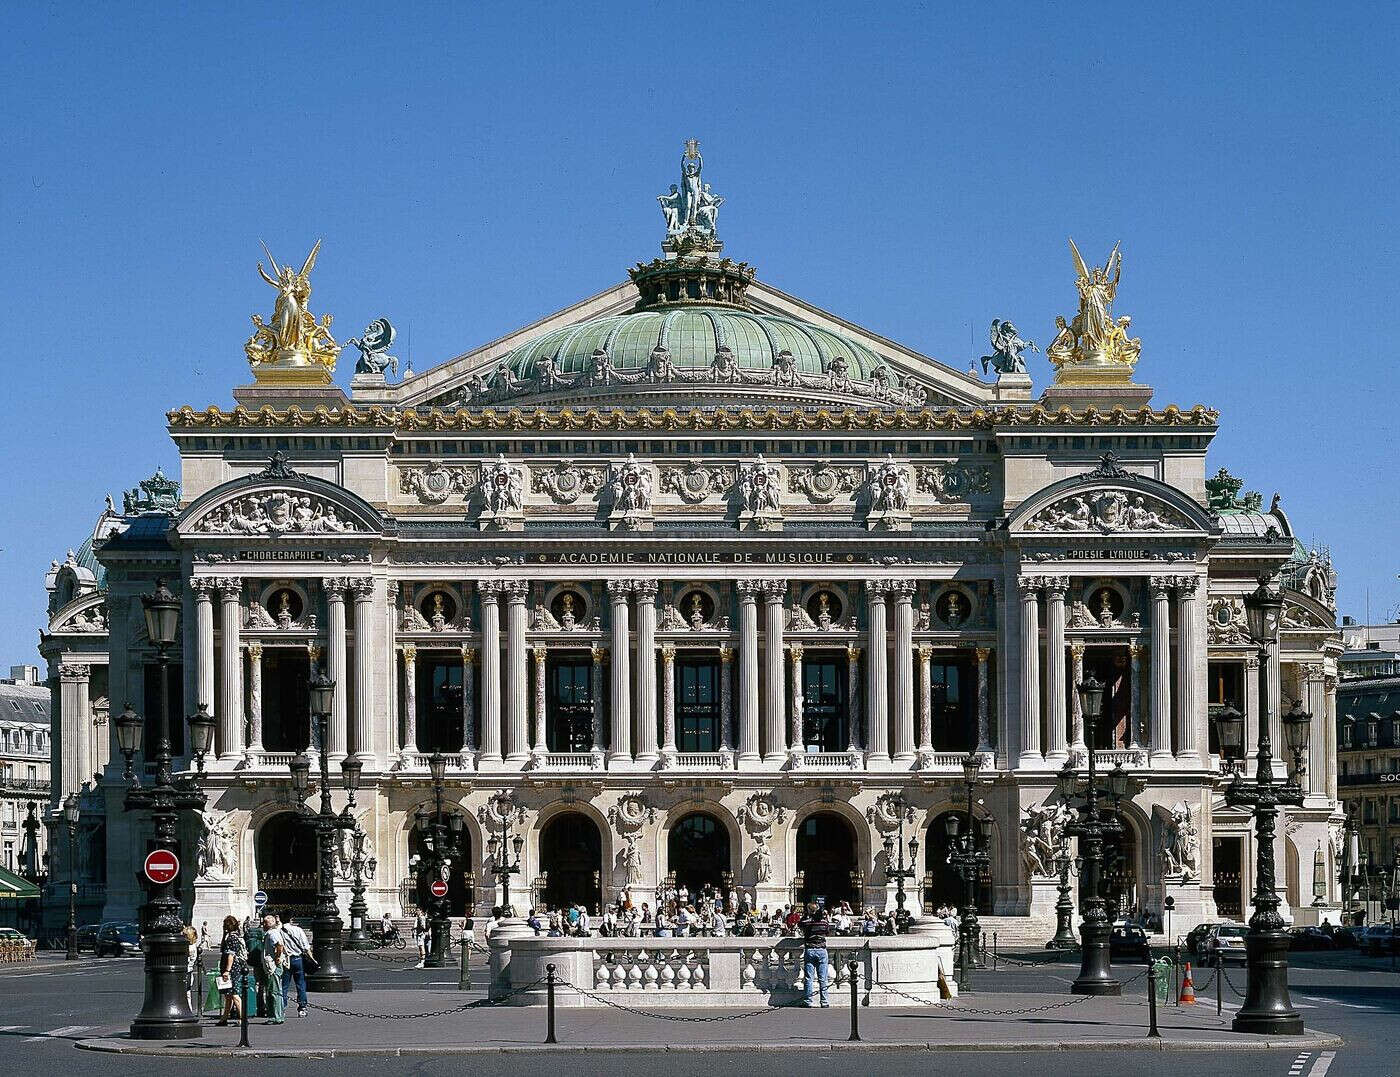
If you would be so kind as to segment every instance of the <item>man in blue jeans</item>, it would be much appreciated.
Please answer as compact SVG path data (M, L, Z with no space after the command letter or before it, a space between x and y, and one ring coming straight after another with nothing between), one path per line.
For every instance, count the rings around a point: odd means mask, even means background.
M307 998L305 972L305 959L310 950L310 943L303 930L289 920L280 926L280 933L284 948L289 959L289 965L282 973L282 995L284 1008L286 1006L292 983L295 982L297 990L298 1016L304 1018L307 1014Z
M814 1007L814 999L819 983L821 1007L828 1007L829 965L827 946L827 938L830 928L825 912L816 902L807 904L806 916L798 923L804 938L805 1006Z

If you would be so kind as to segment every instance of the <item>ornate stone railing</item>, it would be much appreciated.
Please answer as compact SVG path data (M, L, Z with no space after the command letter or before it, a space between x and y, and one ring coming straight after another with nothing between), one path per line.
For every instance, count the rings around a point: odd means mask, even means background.
M517 1005L540 1005L547 999L545 986L530 986L545 978L547 965L554 964L557 978L577 989L557 988L556 1006L601 1006L604 998L634 994L628 1004L649 1007L733 1007L788 1002L802 995L805 987L802 940L785 937L665 938L552 938L535 936L521 921L505 921L490 937L491 997ZM868 938L829 938L830 990L849 983L848 964L857 963L862 1004L877 1006L907 1004L909 995L930 1002L941 1001L940 981L953 994L953 933L940 921L917 922L909 935Z
M839 769L846 770L859 769L862 765L862 754L858 751L794 753L791 760L795 769Z
M552 770L567 769L587 770L600 768L602 764L602 755L588 752L549 752L535 757L541 767Z
M1108 750L1096 750L1096 766L1105 767L1112 767L1121 764L1126 767L1147 767L1148 756L1147 749L1110 749Z
M678 768L691 769L733 769L731 752L680 752L674 756L674 766Z

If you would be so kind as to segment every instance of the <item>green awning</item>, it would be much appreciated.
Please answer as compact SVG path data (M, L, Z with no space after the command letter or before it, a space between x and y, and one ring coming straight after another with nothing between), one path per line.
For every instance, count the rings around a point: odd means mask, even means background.
M37 886L0 865L0 900L26 900L35 899L40 896L40 891Z

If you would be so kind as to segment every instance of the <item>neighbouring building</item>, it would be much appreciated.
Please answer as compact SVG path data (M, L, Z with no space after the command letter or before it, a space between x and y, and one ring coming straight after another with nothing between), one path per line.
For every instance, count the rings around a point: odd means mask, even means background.
M1054 854L1066 839L1050 805L1059 768L1085 762L1090 740L1073 686L1089 673L1109 685L1097 759L1133 775L1107 885L1119 909L1177 907L1176 931L1204 918L1247 915L1254 863L1250 817L1223 806L1211 708L1231 704L1246 713L1249 748L1266 720L1279 748L1279 698L1300 698L1314 717L1303 807L1288 811L1276 852L1286 913L1311 904L1319 850L1326 900L1336 901L1335 696L1340 652L1332 574L1325 552L1302 550L1287 515L1204 462L1219 419L1207 406L1158 405L1133 377L1141 345L1111 313L1121 263L1087 266L1073 251L1080 309L1046 348L1055 376L1037 398L1011 323L994 324L990 379L969 375L783 292L723 253L696 146L687 147L680 190L665 196L663 257L634 265L627 281L395 383L388 322L371 323L348 394L332 381L339 348L311 311L311 266L271 266L276 308L245 346L254 381L232 391L237 406L175 407L168 427L181 458L179 496L105 516L91 550L54 567L52 616L103 607L101 637L52 621L44 646L56 699L55 794L82 785L106 806L106 916L132 915L145 832L120 810L124 786L96 700L128 700L151 715L161 692L138 598L163 577L185 609L170 691L174 715L207 705L219 722L207 779L212 844L192 893L201 916L247 909L257 889L285 908L311 905L316 852L294 802L287 763L309 745L308 676L321 667L337 682L325 746L333 770L351 752L365 765L356 813L378 861L369 906L396 914L413 901L414 810L431 803L428 756L446 755L448 810L463 816L467 853L453 864L449 895L457 914L498 902L485 844L507 818L524 840L521 887L531 902L651 900L664 882L732 884L769 907L816 895L886 907L895 898L882 841L901 827L922 841L913 888L929 904L958 901L944 819L963 805L962 756L983 758L976 819L992 855L978 894L985 913L1014 919L1032 938L1053 928ZM1245 635L1243 598L1263 576L1280 580L1288 604L1281 639L1264 659L1273 707L1260 703L1258 652Z
M11 666L9 678L0 679L0 867L7 873L0 888L0 924L33 931L37 926L38 902L32 899L34 888L46 871L48 848L43 822L50 795L50 701L48 689L39 681L38 668L33 666Z

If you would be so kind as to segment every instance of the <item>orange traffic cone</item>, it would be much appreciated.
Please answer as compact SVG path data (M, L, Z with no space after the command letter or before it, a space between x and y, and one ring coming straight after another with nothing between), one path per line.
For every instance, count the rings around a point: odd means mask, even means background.
M1189 1004L1194 1005L1196 1001L1190 963L1185 964L1184 978L1181 987L1178 1004L1185 1005Z

